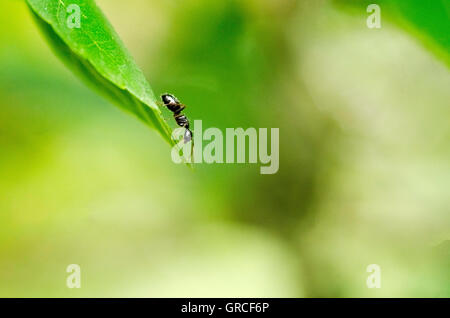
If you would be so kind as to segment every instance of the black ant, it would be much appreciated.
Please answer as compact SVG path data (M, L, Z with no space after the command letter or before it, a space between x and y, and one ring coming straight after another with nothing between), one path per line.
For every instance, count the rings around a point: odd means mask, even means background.
M180 113L185 109L185 105L181 104L177 98L173 95L169 94L162 94L161 98L165 106L172 112L178 126L186 128L184 135L184 142L185 144L192 140L192 132L189 128L189 121L185 115Z

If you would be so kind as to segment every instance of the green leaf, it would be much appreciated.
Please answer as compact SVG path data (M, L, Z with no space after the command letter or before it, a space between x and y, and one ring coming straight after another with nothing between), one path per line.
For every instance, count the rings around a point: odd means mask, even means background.
M156 103L155 97L149 84L111 25L93 0L26 0L36 21L56 55L70 68L87 83L99 92L103 94L120 107L133 114L160 133L170 144L174 143L171 137L171 130L162 116L161 112ZM72 5L77 5L79 9L80 23L76 24L77 7Z
M407 31L421 42L424 46L450 66L450 1L446 0L380 0L376 1L370 0L336 0L338 4L355 7L359 13L368 15L366 11L367 6L372 3L380 5L382 22L385 17L386 18Z

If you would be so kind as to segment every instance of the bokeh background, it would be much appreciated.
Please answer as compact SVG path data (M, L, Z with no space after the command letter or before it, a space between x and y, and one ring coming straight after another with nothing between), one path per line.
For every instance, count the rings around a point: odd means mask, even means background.
M450 297L450 107L450 76L447 62L420 38L420 27L413 32L394 19L395 12L382 7L382 29L367 29L365 6L347 6L344 2L279 0L202 1L97 0L145 74L155 93L172 92L190 107L185 112L191 120L202 119L205 127L280 127L280 169L276 175L259 175L259 165L198 165L194 171L171 162L169 147L158 134L87 88L54 56L36 27L23 0L1 0L0 11L0 297ZM71 263L81 265L81 289L66 288L66 267ZM378 264L381 268L381 289L367 289L367 265ZM174 128L169 112L164 113Z

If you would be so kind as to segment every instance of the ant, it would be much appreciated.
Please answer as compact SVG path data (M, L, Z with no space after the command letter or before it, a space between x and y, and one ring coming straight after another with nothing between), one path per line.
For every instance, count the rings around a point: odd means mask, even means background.
M185 109L186 106L180 103L178 99L173 95L167 93L160 96L165 106L172 112L178 126L186 128L184 135L184 142L185 144L192 140L192 132L189 128L189 121L186 116L180 113Z

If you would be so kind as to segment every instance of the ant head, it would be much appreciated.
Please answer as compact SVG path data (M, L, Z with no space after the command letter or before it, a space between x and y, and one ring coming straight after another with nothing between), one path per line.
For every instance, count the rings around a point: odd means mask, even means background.
M161 97L164 104L167 105L174 105L179 104L179 102L176 97L170 94L163 94Z

